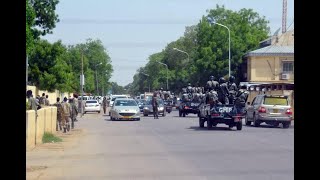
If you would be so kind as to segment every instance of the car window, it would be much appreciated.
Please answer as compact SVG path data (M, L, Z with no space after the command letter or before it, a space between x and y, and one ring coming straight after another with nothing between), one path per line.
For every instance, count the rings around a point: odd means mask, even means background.
M267 105L288 105L288 102L286 97L265 97L264 100L264 104Z
M256 105L257 105L261 104L262 98L262 96L257 96L257 98L255 104Z
M137 103L133 100L117 100L116 103L115 107L116 106L137 106Z
M95 100L90 100L86 101L86 103L97 103L97 101Z

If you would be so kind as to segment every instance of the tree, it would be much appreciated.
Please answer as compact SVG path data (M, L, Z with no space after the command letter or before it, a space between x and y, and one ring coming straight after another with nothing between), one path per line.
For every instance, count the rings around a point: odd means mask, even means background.
M58 15L55 13L56 7L59 2L59 0L28 0L32 7L35 13L35 21L32 28L33 37L36 39L47 34L51 34L53 29L56 27L56 23L59 22Z
M35 12L29 0L26 0L26 48L27 54L30 54L31 51L34 47L34 38L31 27L33 27L35 22Z

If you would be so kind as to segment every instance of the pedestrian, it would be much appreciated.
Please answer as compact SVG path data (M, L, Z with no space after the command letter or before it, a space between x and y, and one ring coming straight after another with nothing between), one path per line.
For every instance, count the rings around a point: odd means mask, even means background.
M58 96L56 99L56 103L53 105L57 107L57 120L56 127L56 131L60 130L58 129L62 130L62 126L61 122L62 124L63 115L63 111L62 106L60 100L60 99Z
M64 97L64 100L62 104L63 116L61 124L62 124L63 129L63 133L67 133L65 132L70 130L70 119L71 111L71 107L69 103L66 101L68 100L67 97Z
M46 95L45 98L45 106L50 106L50 101L49 103L48 95Z
M74 129L74 122L76 121L77 113L78 115L78 110L74 102L74 98L70 98L69 101L69 102L71 109L70 114L71 124L71 128Z
M106 97L104 97L102 102L104 114L106 114L107 102L107 101Z
M153 111L154 119L158 119L158 104L157 97L157 93L154 93L154 94L151 101L152 101L151 104L152 102Z
M73 94L73 100L75 105L77 109L76 118L78 116L79 112L82 112L78 110L80 109L79 108L78 95L77 94ZM75 119L75 123L76 122L79 120Z
M39 103L41 106L42 108L45 104L45 100L46 98L45 93L42 93L42 95L39 99Z
M29 107L26 109L31 110L35 110L36 118L38 115L37 116L38 105L39 105L33 97L32 92L31 90L28 90L26 94L26 95L28 99L28 103Z

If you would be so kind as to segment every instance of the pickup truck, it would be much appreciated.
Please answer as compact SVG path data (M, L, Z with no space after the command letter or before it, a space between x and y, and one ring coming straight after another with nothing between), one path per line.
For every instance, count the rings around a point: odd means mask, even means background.
M199 117L199 107L201 103L202 102L188 101L182 101L179 106L179 117L183 116L184 117L190 113L197 114Z
M207 120L207 128L208 130L212 129L212 127L217 125L218 124L225 124L229 126L229 128L236 126L237 131L238 130L242 130L242 121L245 117L246 112L244 107L238 107L232 104L230 105L217 104L213 105L207 104L202 104L199 108L200 111L199 116L199 126L204 128L204 124Z

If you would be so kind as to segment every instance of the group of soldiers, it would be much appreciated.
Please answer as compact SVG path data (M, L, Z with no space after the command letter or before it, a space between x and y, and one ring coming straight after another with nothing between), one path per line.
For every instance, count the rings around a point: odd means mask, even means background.
M61 103L59 97L57 98L57 102L53 104L53 105L57 107L57 122L56 131L63 131L63 133L65 133L70 130L74 128L74 124L77 120L78 113L81 108L80 104L83 105L83 102L79 103L78 100L78 96L74 93L73 97L69 97L69 100L66 96ZM26 94L28 101L27 109L35 110L36 116L37 119L38 115L37 110L45 106L50 106L49 100L48 99L48 95L46 96L43 92L42 97L38 98L34 98L31 90L28 90Z
M204 102L207 104L226 104L224 105L234 104L240 106L245 106L245 103L248 97L248 93L246 85L242 85L238 88L235 82L235 78L234 76L230 76L227 82L224 77L219 78L219 79L220 80L216 81L214 76L211 75L204 88L199 86L192 87L190 82L186 88L182 88L182 100L185 101L191 101Z

